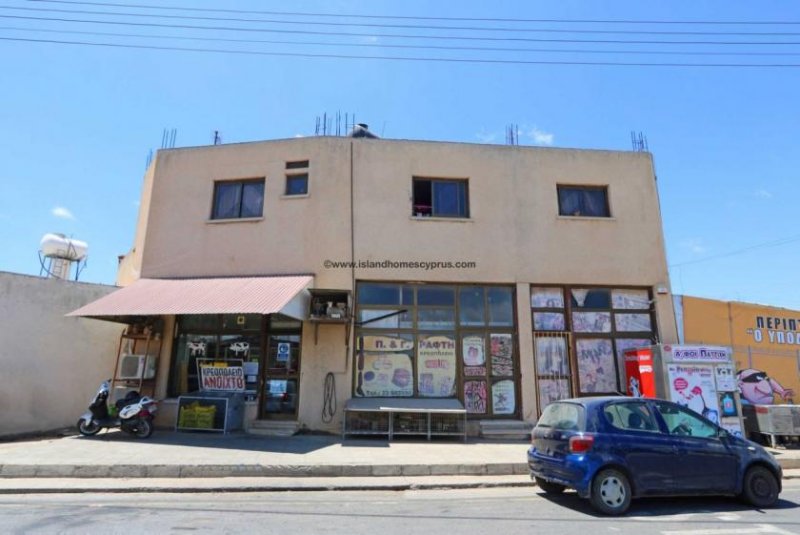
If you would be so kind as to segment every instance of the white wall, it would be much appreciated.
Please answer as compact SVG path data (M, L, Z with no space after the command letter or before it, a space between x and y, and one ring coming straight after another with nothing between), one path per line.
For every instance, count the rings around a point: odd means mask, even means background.
M4 272L0 272L0 385L0 437L51 430L74 425L87 407L99 384L113 374L119 336L124 325L91 319L63 317L68 313L115 290L114 286L109 286L42 278Z

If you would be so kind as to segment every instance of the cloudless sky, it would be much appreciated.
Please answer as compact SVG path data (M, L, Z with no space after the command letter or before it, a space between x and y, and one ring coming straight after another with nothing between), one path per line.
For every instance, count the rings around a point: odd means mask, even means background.
M507 124L518 124L521 145L631 150L630 131L643 132L655 159L673 293L800 308L800 228L797 208L800 197L800 2L622 1L373 1L171 0L116 0L116 4L183 8L162 10L83 3L6 0L0 9L0 271L39 274L38 246L43 234L58 231L89 243L89 260L80 280L114 284L118 257L132 246L143 174L149 151L160 147L164 129L177 129L176 147L212 144L215 130L225 143L314 135L317 115L349 113L384 137L503 144ZM66 44L62 41L297 54L500 60L508 63L487 63L304 57L149 49ZM784 64L784 68L530 64L540 62ZM520 19L775 22L784 24L657 24L566 22L514 22ZM324 14L508 19L512 21L360 18L265 14L269 11ZM575 40L765 42L756 44L579 43ZM163 36L248 40L293 41L289 44L167 39ZM245 31L241 29L358 33L354 36ZM640 34L534 32L521 30L644 31ZM239 30L204 30L143 25L239 27ZM122 13L199 17L218 20L134 17ZM505 48L501 51L434 49L430 46ZM249 13L186 11L190 7L263 12ZM42 18L125 22L121 24L55 21ZM317 25L310 22L369 24L374 26ZM460 26L474 29L449 30L419 26ZM301 24L263 23L253 19L284 20ZM735 53L740 55L691 55L687 52ZM372 48L399 44L424 48ZM389 34L422 35L427 38L400 38ZM573 50L569 52L522 51L526 49ZM657 34L651 32L700 32L704 34ZM560 39L568 42L527 41L523 39ZM622 54L655 50L663 54Z

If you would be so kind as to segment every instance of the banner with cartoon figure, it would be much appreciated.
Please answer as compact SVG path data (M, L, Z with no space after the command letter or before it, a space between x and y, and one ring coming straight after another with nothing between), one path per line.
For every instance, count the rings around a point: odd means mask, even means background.
M720 423L720 416L713 365L699 365L669 364L667 368L668 384L668 390L671 400L688 408L716 423Z

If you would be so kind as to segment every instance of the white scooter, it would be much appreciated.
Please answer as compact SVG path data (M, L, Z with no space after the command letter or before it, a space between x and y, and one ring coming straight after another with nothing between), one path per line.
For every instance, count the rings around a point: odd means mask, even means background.
M110 390L110 380L102 383L96 394L92 400L88 411L82 415L77 424L78 430L83 436L91 436L97 434L101 429L116 427L139 438L148 438L153 432L153 418L158 406L156 401L135 391L129 392L123 399L117 400L110 413L107 402Z

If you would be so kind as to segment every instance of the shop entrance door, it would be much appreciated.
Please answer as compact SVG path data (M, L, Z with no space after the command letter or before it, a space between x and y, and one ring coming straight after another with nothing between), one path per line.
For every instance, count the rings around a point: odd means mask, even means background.
M261 390L259 417L263 419L296 419L299 397L299 388L301 345L301 335L296 332L278 332L270 330L267 339L266 365L264 371L264 386Z

